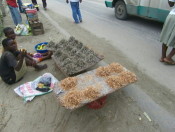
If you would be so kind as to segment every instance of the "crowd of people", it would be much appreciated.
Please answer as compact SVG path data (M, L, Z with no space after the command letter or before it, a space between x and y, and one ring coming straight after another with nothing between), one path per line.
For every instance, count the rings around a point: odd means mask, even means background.
M20 13L24 13L24 9L22 8L23 4L22 0L6 0L8 6L13 20L14 24L17 25L22 23L22 18ZM77 24L81 22L82 22L82 18L79 6L79 2L80 3L83 1L81 0L70 0L70 3L72 11L72 15L75 23ZM32 4L34 5L37 10L38 11L39 11L39 7L37 1L38 0L31 0ZM44 10L47 10L47 4L46 0L42 0ZM69 3L69 0L66 0L67 3Z
M23 4L22 0L6 0L8 6L13 20L14 24L17 25L22 23L22 18L20 13L24 13ZM39 11L39 7L37 6L38 4L37 5L37 0L31 0L31 1L34 5L34 7L35 5L38 11ZM42 0L43 4L43 8L46 10L47 9L47 5L46 0Z

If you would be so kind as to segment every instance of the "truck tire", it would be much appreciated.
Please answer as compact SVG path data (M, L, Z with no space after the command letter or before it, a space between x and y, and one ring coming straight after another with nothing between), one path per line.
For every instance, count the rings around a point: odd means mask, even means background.
M120 0L116 2L115 7L115 15L117 19L123 20L127 19L128 15L127 14L126 4L121 0Z

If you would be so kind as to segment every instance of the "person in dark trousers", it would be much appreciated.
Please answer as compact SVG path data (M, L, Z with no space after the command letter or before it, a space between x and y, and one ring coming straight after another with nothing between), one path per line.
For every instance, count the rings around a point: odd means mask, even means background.
M16 0L6 0L8 6L10 10L11 15L15 25L21 24L22 22L22 18L18 9L18 6Z
M24 11L22 7L23 5L22 0L17 0L18 5L20 13L23 13Z
M27 66L31 66L35 68L37 70L42 70L48 67L47 66L46 64L42 65L39 65L35 63L35 62L31 60L26 58L26 54L27 54L26 50L19 51L16 44L13 39L11 39L7 38L3 40L2 43L4 50L4 51L1 56L0 61L0 76L4 82L8 84L12 84L17 82L21 80L26 72L27 72Z
M67 3L69 3L69 1L71 2L70 3L72 11L72 15L75 23L78 24L80 22L82 22L82 18L79 6L79 3L83 2L81 1L83 0L66 0Z
M42 0L43 6L44 9L47 10L47 5L46 0ZM32 3L36 6L37 6L36 8L39 12L39 6L38 8L37 0L32 0Z

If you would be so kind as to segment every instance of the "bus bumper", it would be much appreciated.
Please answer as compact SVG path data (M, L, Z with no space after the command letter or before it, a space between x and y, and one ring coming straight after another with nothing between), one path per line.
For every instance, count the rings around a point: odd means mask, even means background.
M113 8L112 3L111 1L105 1L106 8L107 7Z

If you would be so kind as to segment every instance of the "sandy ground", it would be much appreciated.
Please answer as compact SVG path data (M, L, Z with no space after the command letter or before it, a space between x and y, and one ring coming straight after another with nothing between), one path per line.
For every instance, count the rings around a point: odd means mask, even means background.
M24 104L23 100L14 93L13 89L23 83L33 80L44 73L49 72L53 74L59 81L65 77L57 68L53 61L54 60L48 60L42 63L48 64L48 69L38 72L31 68L28 69L28 72L23 79L19 82L13 85L8 85L4 83L0 79L0 132L32 132L30 131L39 132L85 132L89 131L94 132L142 132L159 132L161 131L158 124L153 121L149 122L147 118L143 115L143 111L138 107L136 102L131 98L126 95L122 89L110 95L107 100L105 107L101 109L97 110L93 110L89 109L85 106L73 111L67 110L61 106L60 106L52 93L43 96L37 97L31 102ZM94 35L79 27L73 23L64 18L53 13L48 10L49 15L57 20L60 25L79 40L90 47L91 47L99 53L105 55L105 62L109 63L114 61L119 62L132 71L137 72L139 76L143 76L142 73L138 73L138 69L130 62L127 59L121 52L116 50L111 46L105 43L111 43L106 41L102 38L98 38ZM21 36L17 37L18 46L21 48L26 48L29 52L34 52L34 45L38 43L52 40L53 41L57 42L63 38L67 38L51 24L49 20L40 13L39 14L40 20L43 22L45 30L45 34L36 36ZM9 14L5 19L5 26L14 27ZM150 82L147 86L156 83L152 82L146 77L141 81ZM153 94L156 87L151 91ZM25 15L23 15L23 20L25 20ZM140 85L141 82L138 82L137 85ZM165 105L162 101L160 104ZM151 86L147 91L151 90ZM168 110L173 111L173 108ZM157 89L159 86L157 83Z

